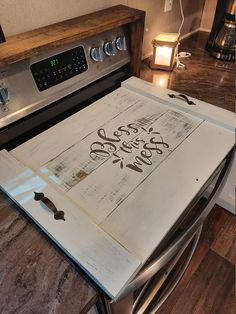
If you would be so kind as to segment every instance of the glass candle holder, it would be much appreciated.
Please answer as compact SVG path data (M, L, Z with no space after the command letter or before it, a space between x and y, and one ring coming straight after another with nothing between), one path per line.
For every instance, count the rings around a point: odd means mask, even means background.
M179 40L179 34L177 33L159 33L153 40L152 42L153 46L153 55L151 63L151 68L154 69L161 69L171 71L173 68L175 64L176 60L177 47Z

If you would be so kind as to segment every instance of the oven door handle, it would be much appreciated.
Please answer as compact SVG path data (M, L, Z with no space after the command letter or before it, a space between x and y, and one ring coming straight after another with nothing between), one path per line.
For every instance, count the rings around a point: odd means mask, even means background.
M194 235L202 224L214 205L217 197L220 191L220 188L224 180L223 180L232 161L234 156L234 150L232 150L221 164L220 172L218 178L212 191L208 198L206 203L204 207L199 216L197 216L190 226L178 237L149 265L138 273L138 274L134 279L130 281L121 293L116 299L110 302L117 302L141 286L146 282L167 264L172 259L176 256L183 246L190 242Z

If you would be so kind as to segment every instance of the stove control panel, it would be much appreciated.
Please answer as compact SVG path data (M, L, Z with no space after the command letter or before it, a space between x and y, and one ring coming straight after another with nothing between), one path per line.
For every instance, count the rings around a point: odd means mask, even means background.
M77 46L79 47L74 48L41 61L31 65L30 68L39 91L43 91L74 76L86 71L88 67L85 55L84 48L81 46Z
M43 108L72 93L76 92L99 79L112 73L130 62L129 29L125 26L118 27L105 31L90 37L84 38L74 42L56 47L51 47L51 49L37 54L29 59L14 63L5 68L0 68L0 129Z

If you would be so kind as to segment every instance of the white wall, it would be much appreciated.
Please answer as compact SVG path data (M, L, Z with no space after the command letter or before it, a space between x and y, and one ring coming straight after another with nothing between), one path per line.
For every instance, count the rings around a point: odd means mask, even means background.
M146 11L146 30L144 40L143 55L149 54L152 50L151 41L157 32L162 31L177 32L181 22L181 18L179 6L179 0L174 0L172 11L164 13L164 0L0 0L0 22L6 37L64 20L99 10L111 6L118 4L128 5ZM206 0L196 0L192 1L186 0L182 0L185 17L185 22L182 31L182 35L192 31L200 26L203 8Z
M8 36L16 34L54 23L71 18L82 15L118 4L127 4L127 0L0 0L0 22L6 36Z

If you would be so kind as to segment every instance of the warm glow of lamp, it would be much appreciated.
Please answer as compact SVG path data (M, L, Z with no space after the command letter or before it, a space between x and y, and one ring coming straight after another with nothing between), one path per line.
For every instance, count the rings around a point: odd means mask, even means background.
M162 69L171 71L173 68L175 64L176 54L179 37L179 33L159 33L154 39L152 42L153 46L153 55L151 63L151 68L156 69Z

